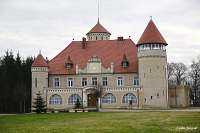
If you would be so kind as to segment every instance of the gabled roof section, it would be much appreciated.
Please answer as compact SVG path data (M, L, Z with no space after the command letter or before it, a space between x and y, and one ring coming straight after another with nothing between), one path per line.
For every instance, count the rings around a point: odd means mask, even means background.
M66 64L67 63L72 64L72 62L70 58L70 56L68 56Z
M149 43L159 43L163 44L168 45L167 43L161 34L156 26L152 20L151 19L147 26L145 30L139 40L137 44L137 45Z
M48 65L46 61L40 53L35 60L32 65L32 67L48 67Z
M111 64L113 61L114 65L114 73L139 72L138 71L138 63L137 52L137 48L134 43L131 39L125 39L124 38L123 43L118 44L118 40L110 40L90 41L86 41L86 46L84 50L82 48L82 41L73 41L61 52L48 63L49 67L49 74L76 74L76 65L77 63L79 68L83 69L87 67L88 60L93 56L94 56L94 52L95 50L95 55L100 59L103 67L107 69L111 67ZM121 64L122 58L123 53L124 55L124 51L126 51L126 58L129 62L129 67L123 68ZM65 67L68 60L68 55L70 55L70 58L74 65L73 66L69 71Z
M90 33L100 33L98 32L103 33L107 33L111 35L99 22L86 34L86 35Z
M122 62L128 62L127 57L126 59L126 54L124 53L123 55Z

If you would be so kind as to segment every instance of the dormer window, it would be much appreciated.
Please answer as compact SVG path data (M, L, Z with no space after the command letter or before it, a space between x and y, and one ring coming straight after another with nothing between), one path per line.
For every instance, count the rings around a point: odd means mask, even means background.
M67 69L71 69L73 64L67 63L66 66Z
M68 56L67 63L66 62L66 67L68 70L72 68L73 66L73 64L70 58L70 56Z
M130 63L126 62L122 62L122 67L128 67L128 64Z
M128 67L129 63L126 57L125 53L124 52L123 58L121 63L122 67L125 67L123 68Z

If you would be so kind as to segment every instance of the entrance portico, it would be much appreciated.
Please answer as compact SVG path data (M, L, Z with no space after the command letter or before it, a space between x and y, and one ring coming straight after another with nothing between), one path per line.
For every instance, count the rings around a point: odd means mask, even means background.
M92 86L88 86L84 88L83 89L83 94L82 92L83 97L82 95L83 99L83 107L96 107L97 105L97 98L96 100L97 97L95 95L95 90Z

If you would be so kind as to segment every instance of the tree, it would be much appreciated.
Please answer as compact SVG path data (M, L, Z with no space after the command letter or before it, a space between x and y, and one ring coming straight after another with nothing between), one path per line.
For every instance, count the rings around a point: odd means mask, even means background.
M198 106L200 105L199 101L200 103L199 99L200 101L200 56L196 58L198 59L197 60L193 59L191 66L190 64L190 69L189 74L191 81L191 95L190 97L192 101L193 99L193 104L194 106Z
M94 86L94 92L93 92L95 96L97 101L96 100L97 104L97 109L99 110L100 107L101 109L101 100L104 93L104 90L102 86L98 83L98 84Z
M36 94L37 96L38 97L34 98L35 102L33 102L34 105L33 106L35 109L31 111L38 113L36 114L46 113L46 107L45 102L41 96L40 92Z
M16 58L13 54L12 51L6 51L4 56L0 58L0 95L1 93L0 100L0 113L21 113L27 111L25 112L30 112L31 110L31 66L34 60L32 57L28 57L27 59L22 61L22 60L18 51Z
M168 76L169 84L181 85L185 84L187 76L187 71L188 69L185 64L181 63L168 63Z
M81 104L78 98L75 104L75 109L78 108L82 107L81 106Z
M174 66L175 63L169 63L167 64L168 72L168 83L169 85L173 85L174 80L173 77L174 72L174 68L175 64Z

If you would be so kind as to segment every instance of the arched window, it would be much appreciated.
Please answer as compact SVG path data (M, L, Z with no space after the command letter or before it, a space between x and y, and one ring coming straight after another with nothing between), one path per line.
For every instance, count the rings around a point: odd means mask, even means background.
M137 99L135 95L131 93L128 93L124 95L122 101L123 104L127 104L131 102L129 101L132 100L132 103L135 104L137 103Z
M97 41L97 37L96 35L96 39Z
M115 95L112 94L112 93L108 93L104 95L102 99L102 103L108 103L109 104L116 103L116 99Z
M49 102L49 104L62 104L62 99L60 95L56 94L55 94L51 96Z
M75 104L77 100L78 98L80 103L82 102L82 101L81 97L77 94L72 94L68 99L68 104Z

